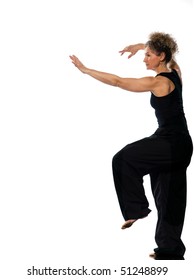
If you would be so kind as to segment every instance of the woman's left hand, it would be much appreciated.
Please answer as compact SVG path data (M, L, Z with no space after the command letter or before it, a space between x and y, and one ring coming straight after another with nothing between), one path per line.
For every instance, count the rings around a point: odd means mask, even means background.
M71 55L69 56L72 61L72 62L81 72L85 73L86 68L87 69L79 59L74 55Z

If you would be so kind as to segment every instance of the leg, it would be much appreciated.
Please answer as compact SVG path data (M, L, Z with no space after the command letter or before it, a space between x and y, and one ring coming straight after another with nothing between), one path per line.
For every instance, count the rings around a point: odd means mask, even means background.
M181 239L181 235L183 227L185 213L186 203L186 168L174 170L167 172L155 172L151 174L150 173L152 190L158 212L158 220L156 229L155 238L158 248L154 250L158 258L171 259L173 256L175 260L178 257L183 257L185 251L185 247Z
M145 195L143 184L143 176L149 173L152 169L157 167L159 165L170 166L168 157L166 155L170 155L170 144L162 139L162 140L155 136L151 136L138 141L128 145L115 155L113 159L113 175L117 194L122 214L125 220L131 220L142 218L146 216L150 213L149 204L147 199Z
M119 164L119 160L115 158L114 157L113 164L113 174L115 185L119 203L123 217L124 217L125 221L131 219L135 220L147 216L150 212L149 207L148 209L149 204L145 195L145 192L143 186L143 181L142 177L133 177L130 171L131 167L127 167L129 175L127 174L123 174L122 169L124 168L123 163L120 171Z
M149 205L145 193L143 186L143 176L138 171L138 163L135 164L135 161L131 160L129 155L130 151L130 145L128 145L113 157L113 176L118 199L123 217L127 221L131 219L134 220L144 217L148 215L150 211L148 207Z

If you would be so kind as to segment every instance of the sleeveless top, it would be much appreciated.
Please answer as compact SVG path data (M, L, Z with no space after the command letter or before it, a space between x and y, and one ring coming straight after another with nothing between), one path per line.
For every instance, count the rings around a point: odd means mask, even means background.
M172 72L163 72L156 75L159 76L163 76L169 79L173 82L175 87L173 91L167 95L166 96L158 97L151 93L151 97L150 101L151 105L155 110L155 114L158 122L159 127L159 131L161 129L166 129L176 133L177 132L188 132L188 129L186 120L183 107L182 90L182 84L179 76L176 70L174 69L173 68Z

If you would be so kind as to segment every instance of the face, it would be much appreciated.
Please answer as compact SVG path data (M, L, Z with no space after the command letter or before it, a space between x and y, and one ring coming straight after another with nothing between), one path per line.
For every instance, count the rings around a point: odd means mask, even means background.
M143 62L145 62L146 66L148 70L155 70L160 64L161 60L161 56L156 54L155 52L148 47L146 47L145 50L145 56Z

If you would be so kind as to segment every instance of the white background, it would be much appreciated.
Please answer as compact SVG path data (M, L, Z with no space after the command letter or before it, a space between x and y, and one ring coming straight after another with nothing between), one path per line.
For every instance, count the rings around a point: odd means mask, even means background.
M152 134L157 127L154 112L149 103L150 93L132 93L102 84L79 72L71 63L68 55L75 54L89 67L127 77L138 77L155 74L146 70L143 62L143 52L128 60L127 55L121 56L117 52L129 44L146 41L149 34L154 31L162 31L172 34L177 40L180 50L177 59L182 69L184 84L184 106L191 134L194 135L193 114L193 57L192 0L138 0L134 1L124 0L81 0L49 0L17 1L5 0L0 2L0 67L1 71L0 94L0 219L1 226L0 237L1 271L2 279L39 279L38 276L27 276L27 269L33 266L40 268L48 267L59 268L73 267L78 268L83 265L89 268L109 268L118 270L122 266L169 266L169 274L162 278L169 279L176 276L183 276L192 269L194 245L193 240L194 233L193 220L193 162L188 169L188 203L184 229L182 237L187 249L184 262L170 261L155 262L147 257L155 247L154 236L157 215L150 189L149 177L145 177L145 189L152 211L148 218L139 221L130 229L123 232L120 228L123 222L113 184L111 164L113 155L127 144ZM43 279L62 279L66 277L49 276ZM126 278L114 274L115 279Z

